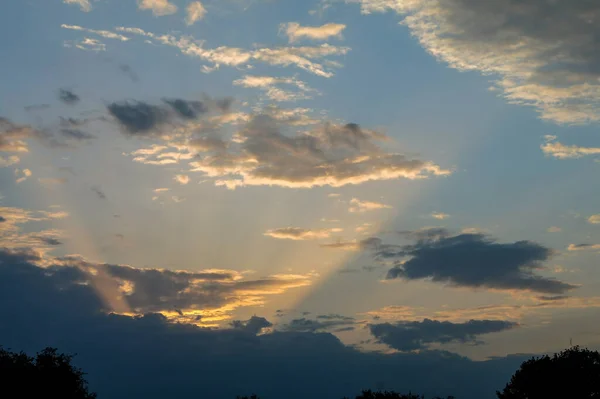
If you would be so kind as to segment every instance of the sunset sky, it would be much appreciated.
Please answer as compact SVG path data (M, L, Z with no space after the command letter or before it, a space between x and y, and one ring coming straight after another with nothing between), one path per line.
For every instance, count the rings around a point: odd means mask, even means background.
M1 345L34 351L51 344L78 353L89 367L92 387L100 393L120 392L100 370L94 376L94 344L110 346L135 330L144 342L153 334L205 334L247 334L269 351L292 344L288 336L319 339L319 357L333 347L365 365L377 358L392 368L433 358L459 362L466 372L479 364L502 369L501 384L519 362L508 362L516 354L538 354L559 350L573 344L600 348L600 135L600 3L581 0L304 0L7 0L0 7L0 248ZM413 390L429 389L436 394L455 394L449 377L433 389L418 375ZM271 392L270 398L281 397L268 381L246 388ZM388 377L365 375L365 380L396 387ZM499 382L480 382L492 397ZM223 350L224 367L235 362L226 346ZM480 392L461 387L462 398ZM180 343L180 351L197 351Z

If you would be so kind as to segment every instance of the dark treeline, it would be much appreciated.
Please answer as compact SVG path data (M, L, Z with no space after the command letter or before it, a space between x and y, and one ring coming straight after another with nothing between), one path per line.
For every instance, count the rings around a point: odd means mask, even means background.
M498 399L539 399L560 398L579 399L600 398L600 353L575 346L551 356L535 357L523 362L502 391L495 392ZM10 393L10 397L27 398L52 397L75 399L95 399L97 395L89 390L83 371L72 364L73 356L59 353L56 349L46 348L33 357L21 352L14 352L0 348L0 381L4 392ZM365 390L354 399L456 399L452 396L428 398L411 393L403 394L391 391L379 391ZM238 396L238 399L262 399L254 393L250 396ZM315 396L319 397L318 391Z

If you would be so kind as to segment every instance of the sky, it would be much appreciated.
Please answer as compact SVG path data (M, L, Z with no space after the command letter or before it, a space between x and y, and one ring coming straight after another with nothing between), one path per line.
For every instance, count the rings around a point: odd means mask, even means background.
M562 350L570 343L600 349L600 203L600 142L597 131L600 120L600 4L584 0L306 0L7 0L0 7L0 255L0 345L34 352L50 345L77 355L99 397L161 397L200 391L216 399L255 392L268 398L350 395L363 388L385 388L465 398L492 398L526 356Z

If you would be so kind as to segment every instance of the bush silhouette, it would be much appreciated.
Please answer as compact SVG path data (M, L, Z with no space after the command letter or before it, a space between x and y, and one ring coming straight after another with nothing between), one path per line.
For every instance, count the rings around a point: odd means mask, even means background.
M47 397L71 399L96 399L96 394L88 391L83 372L71 364L72 356L60 354L54 348L47 348L40 352L35 357L29 357L24 352L16 353L5 350L0 347L0 379L4 392L10 392L14 397L29 398L38 398Z
M523 363L513 376L502 392L497 392L498 399L536 399L559 398L579 399L600 398L600 353L575 346L556 354L551 357L546 355L538 358L533 358Z

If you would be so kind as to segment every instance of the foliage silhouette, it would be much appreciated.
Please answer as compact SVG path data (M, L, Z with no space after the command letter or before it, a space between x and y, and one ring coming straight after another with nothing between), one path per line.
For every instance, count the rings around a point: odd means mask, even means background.
M71 364L72 356L58 353L56 349L46 348L33 357L27 356L24 352L16 353L5 350L0 347L0 382L4 392L8 392L15 397L26 398L33 398L52 397L70 399L96 399L96 394L88 391L87 384L82 371Z
M498 399L536 399L559 398L579 399L600 398L600 353L575 346L552 356L544 356L537 358L533 358L524 362L512 377L502 392L497 392Z
M408 394L402 394L392 391L379 391L365 390L359 395L354 399L425 399L425 397L420 395L416 395L409 392ZM454 399L454 397L450 396L446 399ZM436 397L435 399L441 399L443 398ZM343 399L348 399L347 397Z

